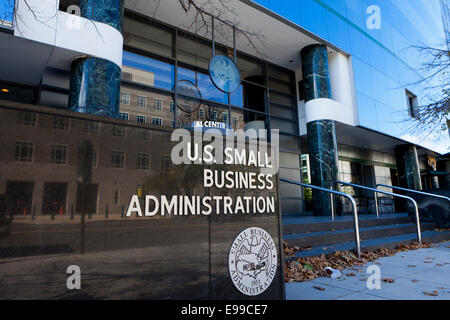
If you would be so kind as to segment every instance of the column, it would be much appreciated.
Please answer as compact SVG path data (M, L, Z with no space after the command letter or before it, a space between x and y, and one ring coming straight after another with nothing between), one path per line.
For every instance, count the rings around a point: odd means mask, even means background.
M422 190L422 185L420 175L420 170L418 158L417 150L416 146L412 145L407 145L396 148L397 165L400 178L403 185L407 188L415 190Z
M334 120L328 119L318 119L307 123L308 144L310 160L311 176L311 184L326 188L330 188L335 180L337 180L338 164L338 158L335 125ZM303 76L306 102L317 99L324 98L331 99L331 89L328 68L328 57L326 47L322 45L311 45L304 48L301 52ZM313 190L313 203L315 215L331 215L331 205L329 193Z
M120 96L121 68L113 62L104 59L93 57L83 57L72 61L71 76L69 94L69 108L73 111L114 117L118 117ZM109 25L121 32L123 20L123 0L80 0L81 16L94 21L104 23Z

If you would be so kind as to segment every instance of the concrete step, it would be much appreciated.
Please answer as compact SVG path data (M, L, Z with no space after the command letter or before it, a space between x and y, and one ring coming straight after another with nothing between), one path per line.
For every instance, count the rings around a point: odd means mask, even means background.
M402 244L408 244L412 242L417 241L417 237L416 233L408 233L389 237L385 237L363 240L361 242L361 250L364 251L373 250L379 248L388 248L393 249ZM317 246L313 247L309 250L296 252L295 257L317 256L323 254L333 253L337 251L352 250L356 249L354 241L349 242L342 242L337 244L324 246ZM422 243L432 243L446 240L450 240L450 231L422 231Z
M299 233L283 235L283 239L287 242L289 246L308 247L319 246L323 246L331 244L336 244L344 242L349 242L354 240L354 230L352 225L351 228L331 231L323 231ZM379 225L366 227L360 227L360 239L365 240L377 238L389 237L403 234L416 233L416 225L413 223L404 223L402 224ZM432 230L437 226L433 223L421 223L421 228L422 232Z
M296 234L310 232L327 231L348 229L352 229L354 224L352 216L338 216L333 222L330 217L301 217L283 216L282 220L283 224L283 235ZM396 214L382 215L378 218L374 215L359 215L359 224L360 228L377 226L388 225L411 223L411 220L406 213L400 213Z

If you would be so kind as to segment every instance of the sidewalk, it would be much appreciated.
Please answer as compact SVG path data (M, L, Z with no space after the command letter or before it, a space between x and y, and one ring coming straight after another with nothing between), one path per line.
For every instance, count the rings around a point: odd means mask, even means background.
M381 258L374 262L368 264L364 267L349 268L342 271L342 278L334 279L324 277L304 282L298 282L286 283L286 299L291 300L381 300L387 299L402 300L428 299L433 300L439 299L450 300L450 242L444 242L431 247L398 253L394 256ZM366 273L367 267L374 264L380 267L382 281L380 289L368 289L367 280L373 273Z

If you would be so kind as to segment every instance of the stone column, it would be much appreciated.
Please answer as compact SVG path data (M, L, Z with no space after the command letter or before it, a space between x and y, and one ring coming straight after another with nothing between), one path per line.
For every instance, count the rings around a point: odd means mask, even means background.
M83 57L72 61L71 76L69 94L69 108L74 111L78 112L102 115L113 117L117 117L119 112L121 69L114 63L104 59L93 57ZM123 0L80 0L81 16L94 21L107 24L115 28L121 32L123 20Z
M397 165L400 178L404 185L404 187L415 190L422 190L422 185L420 175L420 170L418 158L417 149L414 145L407 145L396 148Z
M307 123L308 144L310 160L311 174L311 181L313 185L317 185L326 188L330 188L335 180L337 180L338 166L338 158L335 125L334 120L326 119L319 119ZM304 48L301 52L303 77L305 92L305 102L316 99L323 98L327 98L331 99L331 89L328 68L328 57L326 47L322 45L311 45ZM331 215L330 193L313 190L313 203L315 215Z

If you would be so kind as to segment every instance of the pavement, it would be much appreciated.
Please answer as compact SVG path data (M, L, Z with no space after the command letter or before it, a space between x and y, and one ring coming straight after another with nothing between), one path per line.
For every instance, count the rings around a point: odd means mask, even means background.
M286 299L291 300L450 300L450 242L441 242L429 248L400 252L393 256L381 258L362 267L349 268L341 271L341 278L333 279L326 277L318 278L310 281L286 283ZM368 270L371 265L379 267L380 288L374 288L370 284L376 283L376 276L371 269L377 267L372 267Z

